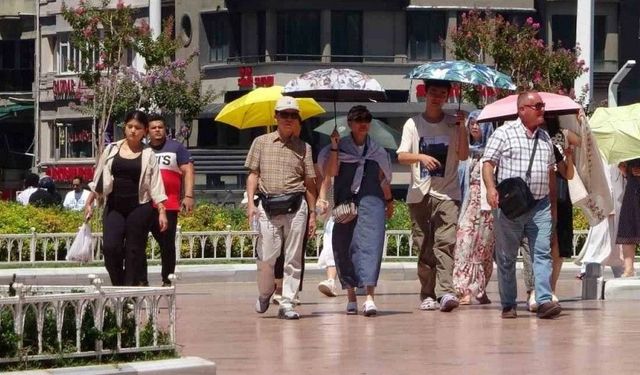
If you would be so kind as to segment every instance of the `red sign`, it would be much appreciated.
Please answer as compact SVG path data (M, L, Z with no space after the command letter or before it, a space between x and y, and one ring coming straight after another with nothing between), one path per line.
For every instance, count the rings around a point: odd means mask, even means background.
M254 77L252 67L239 67L239 77L237 81L239 89L253 89L255 85L255 87L271 87L274 85L275 79L274 75L262 76L258 76Z
M59 182L71 182L74 177L79 176L83 177L83 181L91 181L93 178L94 169L93 164L89 166L49 166L46 171L46 174L51 177L54 181Z
M238 87L241 89L253 88L253 78L252 67L240 67L239 70Z
M80 85L73 79L62 79L58 80L54 80L53 85L53 90L54 98L57 100L76 99L80 97Z

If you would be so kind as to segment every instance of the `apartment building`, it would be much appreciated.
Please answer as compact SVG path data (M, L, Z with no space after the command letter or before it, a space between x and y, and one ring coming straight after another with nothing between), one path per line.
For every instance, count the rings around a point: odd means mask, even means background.
M325 67L347 67L362 71L377 79L387 91L388 102L368 104L374 115L399 130L407 116L421 111L423 107L416 85L403 77L415 66L431 60L452 58L441 42L448 40L450 30L455 28L463 12L476 8L489 8L516 22L521 22L530 16L543 24L543 37L549 42L560 42L567 47L575 46L576 0L237 0L162 0L162 16L175 15L176 37L183 43L175 58L185 57L197 49L200 57L188 68L191 79L201 79L203 89L211 89L224 94L204 110L194 126L188 145L196 156L197 184L203 191L216 190L222 192L222 201L232 192L243 188L245 172L241 165L251 141L266 129L259 128L241 131L213 120L224 104L255 86L276 84L282 85L303 72ZM0 2L0 114L0 165L5 176L8 155L15 155L12 166L18 171L32 164L63 182L76 174L90 176L95 154L93 139L93 119L73 108L79 92L85 89L69 63L78 58L78 52L69 41L69 26L60 14L62 0L5 0ZM594 37L594 100L598 102L606 97L606 87L613 74L628 59L638 59L640 51L640 3L636 0L595 0ZM636 68L621 87L619 104L629 103L640 99L638 81L640 68ZM325 103L329 113L305 125L303 137L318 149L327 139L312 131L313 127L333 115L333 105ZM138 11L138 18L148 18L149 0L125 0ZM402 184L408 180L403 168L397 167L393 183ZM38 87L33 87L34 68L40 66ZM338 103L337 112L345 113L352 103ZM79 0L63 0L68 6L77 6ZM35 61L36 43L39 43L39 58ZM4 152L3 144L10 144L9 152Z

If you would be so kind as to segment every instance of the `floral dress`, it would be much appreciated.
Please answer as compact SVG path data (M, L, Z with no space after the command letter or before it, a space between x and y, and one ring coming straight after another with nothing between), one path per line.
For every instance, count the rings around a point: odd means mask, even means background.
M482 164L478 158L473 158L467 163L470 171L469 186L469 192L466 197L461 208L461 213L458 224L454 263L453 279L454 287L460 296L472 296L480 299L485 298L487 284L490 279L493 269L493 255L495 243L494 228L494 221L491 211L481 210L481 178Z

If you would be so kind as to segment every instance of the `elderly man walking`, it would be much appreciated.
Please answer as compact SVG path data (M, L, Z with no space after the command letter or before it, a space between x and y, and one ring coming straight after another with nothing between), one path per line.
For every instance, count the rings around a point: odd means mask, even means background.
M256 192L260 198L257 208L253 199L248 199L247 214L250 224L257 219L259 235L257 243L257 260L259 296L255 308L258 313L266 312L275 289L274 267L281 250L284 251L284 272L282 296L278 316L282 319L299 319L299 314L293 309L293 301L300 285L301 269L304 236L308 225L308 233L315 233L315 208L316 192L315 174L310 146L293 135L294 131L301 121L298 104L295 98L284 96L277 101L275 111L277 130L254 139L244 166L250 170L247 180L247 196L252 198Z
M538 306L537 316L544 319L553 318L561 313L561 306L552 300L550 281L552 267L550 249L550 241L552 230L552 211L549 197L550 191L550 179L554 177L554 155L551 140L547 132L539 127L543 124L545 104L537 92L525 92L519 95L517 102L518 120L506 124L496 130L487 144L483 158L483 177L487 190L487 201L494 209L496 245L495 257L498 268L498 277L503 319L517 318L516 304L517 291L515 265L518 247L523 234L527 237L531 251L535 281L535 292ZM530 192L528 205L522 209L513 211L506 204L509 194L517 194L513 190L507 191L505 182L501 187L500 183L508 179L507 183L516 181L519 176L523 180ZM496 187L494 171L498 166ZM521 204L525 205L527 200L521 200Z

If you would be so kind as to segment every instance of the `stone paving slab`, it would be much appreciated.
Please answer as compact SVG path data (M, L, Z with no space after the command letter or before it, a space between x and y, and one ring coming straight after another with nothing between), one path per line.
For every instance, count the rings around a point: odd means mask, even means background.
M323 297L314 287L319 278L309 277L301 296L302 304L297 310L303 315L300 321L284 321L276 318L277 308L272 305L265 314L257 314L253 309L257 292L256 283L218 283L184 284L178 286L178 322L177 341L183 355L195 355L215 361L220 374L306 374L498 374L640 374L637 350L640 340L640 301L579 301L581 285L579 281L569 277L561 279L558 292L564 311L557 320L540 320L524 309L525 293L520 283L518 320L501 320L496 281L489 284L489 295L494 304L464 306L450 313L418 311L418 281L399 281L381 280L376 301L380 313L377 317L347 316L344 312L346 300L344 293L335 298Z

